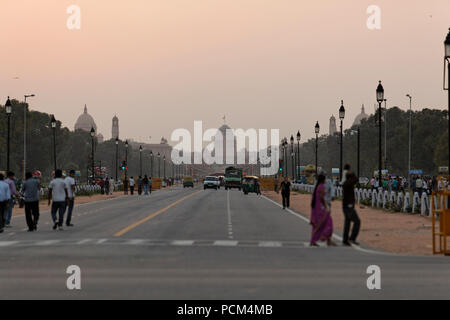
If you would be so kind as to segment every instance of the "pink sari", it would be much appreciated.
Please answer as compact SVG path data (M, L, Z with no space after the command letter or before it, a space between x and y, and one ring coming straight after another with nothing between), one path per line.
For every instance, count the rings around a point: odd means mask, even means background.
M328 210L322 203L320 199L320 193L324 191L326 185L322 184L316 189L315 200L315 206L316 207L312 208L310 225L311 224L313 228L311 239L311 244L314 244L318 241L326 241L330 239L333 233L333 224L330 212Z

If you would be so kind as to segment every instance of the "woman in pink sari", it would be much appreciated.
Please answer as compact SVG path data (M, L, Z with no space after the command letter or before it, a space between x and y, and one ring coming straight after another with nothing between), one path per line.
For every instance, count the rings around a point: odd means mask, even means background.
M326 179L324 175L319 175L315 189L313 194L311 206L312 207L310 223L313 227L310 245L313 246L318 246L317 241L327 241L328 246L335 246L335 243L331 240L333 232L333 224L331 216L330 211L325 200L325 181Z

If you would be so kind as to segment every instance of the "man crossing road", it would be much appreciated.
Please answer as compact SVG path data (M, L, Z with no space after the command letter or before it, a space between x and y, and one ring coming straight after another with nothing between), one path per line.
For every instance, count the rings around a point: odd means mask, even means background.
M62 172L59 168L55 172L55 179L52 180L49 186L48 205L50 206L52 200L51 214L54 223L53 230L59 229L61 232L63 229L64 215L66 207L68 203L68 191L65 182L62 178ZM57 211L59 215L57 219Z
M72 214L74 206L75 192L75 185L76 185L74 177L75 177L75 172L74 170L70 170L68 178L67 176L64 181L67 189L68 198L67 202L68 212L67 211L66 226L69 227L73 227L73 225L71 222Z
M4 181L4 175L0 173L0 233L2 233L4 229L4 216L5 212L8 207L10 198L11 198L10 188L8 184Z

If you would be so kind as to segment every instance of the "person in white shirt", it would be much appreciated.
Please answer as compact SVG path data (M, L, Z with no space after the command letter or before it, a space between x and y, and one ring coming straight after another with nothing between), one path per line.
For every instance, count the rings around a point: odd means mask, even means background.
M130 190L130 194L132 195L134 194L134 190L135 182L132 176L129 181Z
M10 188L8 184L4 181L4 175L0 173L0 232L1 234L4 230L4 214L6 210L8 207L11 196Z
M62 172L59 168L55 172L55 178L51 182L49 186L48 205L50 206L52 200L51 214L54 223L53 230L60 229L58 230L63 230L63 225L65 209L68 202L68 191L65 182L62 177ZM59 219L57 219L56 213L59 212Z
M68 178L67 176L64 181L67 189L68 197L67 205L68 209L66 221L66 225L67 227L71 227L75 226L71 223L72 214L74 206L75 193L75 189L76 183L74 178L75 176L75 172L74 170L70 170Z

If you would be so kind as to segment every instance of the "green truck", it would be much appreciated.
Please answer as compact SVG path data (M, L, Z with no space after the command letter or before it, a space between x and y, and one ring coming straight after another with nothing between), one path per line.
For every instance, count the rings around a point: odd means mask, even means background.
M234 167L229 167L225 169L225 174L224 178L225 182L225 188L226 190L234 188L236 188L240 190L242 189L242 181L243 173L242 169Z

